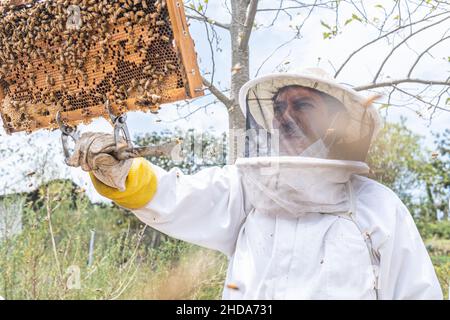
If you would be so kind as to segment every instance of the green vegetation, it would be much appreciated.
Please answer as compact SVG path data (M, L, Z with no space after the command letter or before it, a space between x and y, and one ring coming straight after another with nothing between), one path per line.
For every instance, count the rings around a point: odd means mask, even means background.
M64 179L42 184L35 192L7 196L0 199L0 217L4 226L0 231L0 295L9 299L220 299L228 260L223 255L170 238L142 224L129 212L114 205L92 204L81 188ZM450 223L448 219L449 169L450 164L448 143L450 131L438 138L438 151L423 150L420 137L413 135L404 124L387 126L372 150L369 160L375 178L392 188L408 206L413 214L431 257L445 293L447 295L450 270ZM187 147L185 160L178 165L188 173L195 172L203 167L223 162L224 157L211 158L200 165L194 165L195 156L190 156ZM174 133L167 132L138 138L136 142L140 144L156 143L169 139ZM223 141L224 137L205 136L204 152ZM166 158L149 159L167 169L176 164ZM91 265L89 265L90 242L93 233L95 234ZM194 132L190 131L185 136L185 141L196 138ZM20 233L15 224L19 213L22 224Z
M20 234L6 238L0 247L0 294L7 299L97 299L138 298L145 299L174 298L219 298L221 285L226 264L226 260L217 253L199 248L173 239L168 239L160 233L142 225L132 214L116 206L91 204L89 200L79 188L67 181L54 181L39 188L35 193L4 198L2 202L2 213L13 214L7 210L18 208L12 204L19 203L23 205L23 230ZM92 265L88 266L91 230L95 230L95 242Z

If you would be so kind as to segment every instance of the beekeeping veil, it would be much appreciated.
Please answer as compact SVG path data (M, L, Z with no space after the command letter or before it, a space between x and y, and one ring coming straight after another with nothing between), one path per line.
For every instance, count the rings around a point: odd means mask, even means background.
M380 128L381 120L375 108L371 104L367 105L367 98L361 95L352 89L338 83L323 71L319 69L310 69L298 74L273 74L261 77L248 82L242 87L239 97L240 106L246 118L247 135L246 144L246 157L273 156L304 156L334 159L364 161L371 142L375 137ZM326 154L321 148L313 148L320 139L327 148ZM316 149L321 149L321 153L315 153ZM289 142L297 143L289 147Z
M380 118L376 110L366 98L353 90L336 82L320 69L310 69L298 74L274 74L261 77L248 82L241 89L239 98L240 106L246 118L245 158L237 160L236 164L243 174L245 184L253 195L253 201L264 210L272 211L274 204L278 209L299 212L299 204L304 210L333 211L348 206L342 184L351 174L366 173L369 169L364 162L370 145L380 127ZM330 182L340 187L327 193L322 192Z

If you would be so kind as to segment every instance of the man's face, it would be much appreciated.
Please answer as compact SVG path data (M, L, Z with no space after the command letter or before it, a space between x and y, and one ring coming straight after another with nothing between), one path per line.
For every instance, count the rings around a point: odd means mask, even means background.
M324 136L330 123L330 118L329 109L319 91L309 88L297 86L282 88L274 99L274 113L273 128L279 132L279 145L280 155L294 156L298 155L309 146L320 138Z

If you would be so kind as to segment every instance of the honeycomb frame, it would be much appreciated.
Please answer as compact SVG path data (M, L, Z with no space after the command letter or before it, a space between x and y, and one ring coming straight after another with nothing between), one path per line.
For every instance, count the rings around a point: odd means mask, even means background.
M193 40L190 36L182 0L118 0L97 2L90 0L65 0L66 4L85 5L81 8L89 13L90 3L98 8L99 3L119 3L120 7L132 5L129 11L124 10L108 22L109 27L104 38L100 37L86 45L82 67L64 64L63 72L55 57L64 56L66 51L54 45L53 38L45 41L33 40L33 48L44 48L44 54L37 49L38 54L32 55L27 41L26 48L19 52L6 72L0 73L0 112L5 130L8 134L21 131L31 132L45 128L49 129L57 128L56 114L59 110L64 122L71 125L89 122L98 117L109 118L104 106L106 99L110 100L113 110L118 114L134 110L150 111L157 114L160 104L203 96L203 87ZM16 7L12 13L22 12L35 7L31 6ZM62 0L50 0L48 6L60 7ZM0 67L3 68L8 57L0 56ZM161 11L153 11L155 5L160 3ZM142 10L143 2L147 3L148 11ZM143 11L145 15L136 18L137 12ZM6 18L7 12L0 20L0 26ZM70 30L65 43L73 36ZM78 55L74 54L73 61L77 61ZM133 2L139 5L133 7ZM30 24L28 20L23 25Z

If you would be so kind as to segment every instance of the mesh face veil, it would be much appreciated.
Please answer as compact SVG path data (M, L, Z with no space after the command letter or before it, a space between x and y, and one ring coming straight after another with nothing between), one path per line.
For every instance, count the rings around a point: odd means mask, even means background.
M240 104L246 116L246 133L245 158L237 159L236 164L242 175L247 200L261 213L285 213L289 215L296 215L310 212L333 213L349 210L349 200L345 187L345 183L353 173L366 173L368 168L364 161L378 122L377 114L372 109L364 107L364 99L355 92L330 81L307 76L283 74L268 76L253 80L246 84L241 91Z
M369 146L380 125L380 119L375 109L371 105L365 106L366 99L353 90L342 86L333 81L309 76L282 74L280 75L271 75L250 81L241 89L240 104L246 116L246 157L277 156L302 157L311 157L331 159L365 161Z
M323 158L328 158L329 152L342 135L348 114L344 106L336 99L315 89L294 85L289 85L280 88L273 93L269 106L272 110L262 113L267 116L264 127L258 124L248 106L246 109L247 129L246 157L273 156L297 156ZM258 85L249 90L247 97L247 107L251 99L257 103L260 109L268 107L261 104L261 100L258 96Z

